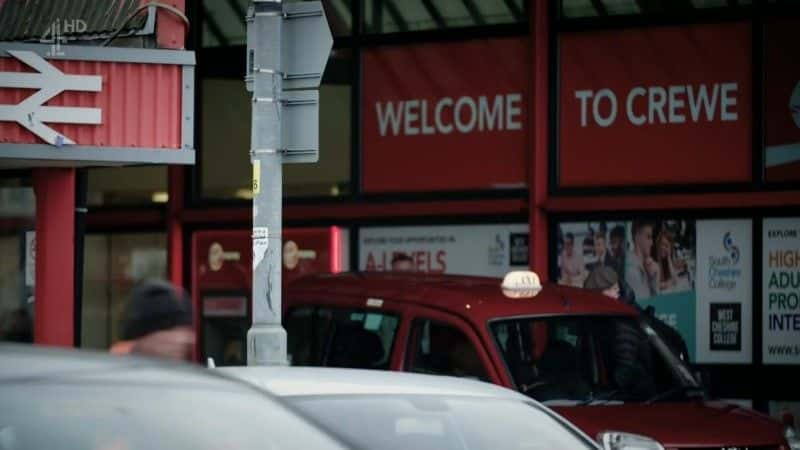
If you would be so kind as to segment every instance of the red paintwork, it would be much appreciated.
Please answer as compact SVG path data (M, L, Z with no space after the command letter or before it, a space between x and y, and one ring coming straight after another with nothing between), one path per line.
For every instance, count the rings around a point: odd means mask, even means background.
M185 39L188 25L173 13L164 9L159 8L157 12L157 40L158 48L181 49L185 48ZM186 11L185 4L185 0L171 0L163 3L165 3L176 8L185 13ZM142 1L143 5L148 1Z
M323 221L331 222L401 217L427 216L512 215L524 214L527 210L527 201L523 199L488 199L486 200L455 200L394 202L380 201L364 203L333 203L301 204L285 204L283 210L284 222ZM185 223L205 223L217 225L222 223L242 225L249 228L252 223L252 207L227 207L223 208L188 209L180 215ZM546 253L546 245L541 250Z
M558 110L559 130L558 180L561 187L620 186L729 182L749 182L752 177L752 67L751 58L752 28L749 22L634 28L559 34L559 79ZM738 83L735 105L728 109L738 114L738 120L721 121L719 106L714 121L692 121L687 94L682 97L686 107L674 109L678 116L685 114L684 123L660 123L654 113L654 124L636 125L628 119L628 94L636 87L692 86L695 91L701 84ZM605 127L594 122L592 111L597 107L599 116L610 117L610 101L588 102L586 116L575 92L583 90L598 91L609 88L617 97L617 118ZM635 114L648 113L646 99L638 98L632 103Z
M525 152L528 141L527 131L529 59L526 54L530 46L526 37L480 39L458 42L436 42L398 46L383 46L365 49L362 54L362 186L364 192L419 192L479 189L491 189L498 185L524 185L527 173ZM488 99L490 109L496 95L519 94L519 129L480 128L478 124L479 106L472 109L454 106L461 98L470 97L475 103L482 96ZM401 120L418 131L405 134L401 125L397 136L389 129L382 136L378 108L385 112L389 101L397 108L402 108L400 102L425 101L413 114L409 106ZM436 130L438 120L447 125L473 120L469 133L462 133L454 126L449 133ZM453 103L435 113L439 100L449 98ZM499 108L500 120L509 120L508 111ZM460 112L460 122L455 121L456 111Z
M168 168L168 181L169 201L167 204L167 228L168 250L168 277L171 282L179 286L184 286L183 273L183 225L180 219L180 215L183 210L184 188L184 168L181 166L173 166Z
M706 447L717 447L735 445L739 447L775 445L779 442L783 427L774 419L756 412L731 405L715 402L662 403L655 405L631 404L612 406L568 407L557 407L553 408L592 437L605 430L622 430L651 437L665 444L669 448Z
M36 198L36 253L34 342L38 344L71 347L74 343L74 281L75 169L48 168L34 170L33 181Z
M476 346L492 383L514 388L488 329L487 321L517 316L558 315L637 315L636 310L613 299L585 290L546 284L536 297L529 299L508 299L500 291L500 279L481 277L390 272L354 273L313 275L299 280L289 287L284 298L284 312L293 306L312 305L365 308L368 298L384 300L380 310L397 314L401 317L391 360L391 370L405 370L405 357L411 323L415 317L422 316L447 322L461 329ZM627 431L652 437L660 441L666 448L775 446L783 444L782 425L767 416L748 410L720 403L694 401L681 403L660 403L649 405L631 403L611 406L563 407L554 408L592 437L605 430Z
M530 168L527 175L531 207L529 209L530 238L529 252L530 268L540 274L542 281L547 281L549 259L548 254L548 229L545 205L548 194L548 162L549 146L548 139L550 122L549 113L549 50L549 1L533 1L530 5L531 38L533 57L533 69L531 73L532 110L529 116L530 120L532 151L526 152Z
M102 75L102 92L88 92L65 91L47 102L47 106L76 106L102 108L102 121L101 125L46 124L82 146L129 147L180 149L181 142L182 66L174 65L58 60L47 61L66 74ZM41 139L14 122L0 122L0 143L43 144ZM34 93L32 89L0 89L0 104L17 104ZM30 68L14 58L3 56L0 60L0 72L31 72Z
M745 207L758 208L795 206L800 204L800 195L795 191L779 191L777 192L746 192L724 193L710 193L699 195L695 193L681 194L639 196L635 195L617 196L587 196L550 198L546 204L546 211L552 212L622 211L626 210L635 211L681 209L702 209L741 208Z
M547 284L539 295L532 299L511 299L504 296L500 289L500 281L496 278L432 274L379 272L364 272L360 273L322 274L299 280L292 285L290 296L300 297L308 293L327 293L331 292L364 298L373 297L437 309L461 316L473 323L476 328L483 328L488 320L500 317L547 314L590 314L594 313L636 315L635 310L615 300L580 289Z

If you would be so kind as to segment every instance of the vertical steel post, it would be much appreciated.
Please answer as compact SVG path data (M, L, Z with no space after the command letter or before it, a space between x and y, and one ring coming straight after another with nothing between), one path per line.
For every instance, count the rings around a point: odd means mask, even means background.
M254 166L252 326L247 334L247 365L287 365L287 335L281 324L281 313L282 181L281 93L282 89L281 44L282 10L281 0L255 0L248 21L248 39L252 41L248 43L248 74L252 75L253 94L251 144L251 160Z

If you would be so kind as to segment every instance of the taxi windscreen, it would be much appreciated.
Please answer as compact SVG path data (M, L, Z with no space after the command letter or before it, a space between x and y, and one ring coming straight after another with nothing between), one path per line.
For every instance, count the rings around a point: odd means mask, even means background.
M490 323L490 329L517 389L537 400L548 403L595 404L614 402L650 402L681 399L698 394L699 386L684 363L674 354L654 330L644 322L631 317L601 316L559 316L498 320Z

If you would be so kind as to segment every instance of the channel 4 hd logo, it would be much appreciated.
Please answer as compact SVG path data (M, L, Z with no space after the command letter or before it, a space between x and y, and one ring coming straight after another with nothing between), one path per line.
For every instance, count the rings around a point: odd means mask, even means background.
M41 38L41 42L51 44L51 49L47 52L47 56L64 56L62 45L67 43L66 35L71 34L76 34L85 33L88 28L86 21L79 19L55 19L45 31Z
M723 238L723 246L725 250L729 253L731 260L734 265L739 263L740 253L738 246L734 245L734 241L732 237L730 232L726 232Z

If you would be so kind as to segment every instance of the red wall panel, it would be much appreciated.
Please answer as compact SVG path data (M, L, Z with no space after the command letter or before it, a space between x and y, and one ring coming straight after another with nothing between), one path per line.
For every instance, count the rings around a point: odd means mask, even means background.
M510 38L369 49L363 55L363 189L368 192L393 192L480 189L511 186L522 187L526 180L526 154L528 142L528 100L529 75L528 39Z
M745 23L675 27L657 27L562 35L560 43L561 59L559 154L559 182L562 187L612 186L724 182L746 182L752 178L752 123L751 26Z
M179 149L181 144L182 66L174 65L57 60L47 60L51 64L66 74L98 75L102 77L102 90L98 92L65 91L44 104L48 106L75 106L101 108L102 120L101 125L79 124L45 124L83 146L133 147ZM0 122L0 143L13 143L40 144L45 142L15 122ZM0 89L0 104L17 104L36 91L29 89ZM0 72L31 72L31 68L12 57L1 57L0 62Z
M766 145L765 172L766 181L800 181L800 60L797 56L797 48L789 43L796 42L800 19L769 21L766 26L765 51L765 136Z

